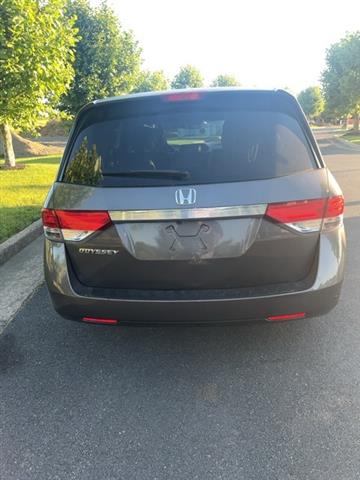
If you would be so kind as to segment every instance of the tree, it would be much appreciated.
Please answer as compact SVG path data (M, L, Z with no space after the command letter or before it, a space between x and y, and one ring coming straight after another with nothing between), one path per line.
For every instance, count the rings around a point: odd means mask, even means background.
M226 74L219 74L213 81L211 85L213 87L217 87L236 86L240 86L240 83L235 76L230 75Z
M0 137L3 143L5 162L8 167L15 167L15 157L12 143L11 128L23 128L31 131L38 125L39 117L47 111L51 110L68 87L73 75L72 62L74 58L73 49L76 41L75 37L74 20L70 17L64 22L65 6L65 0L48 0L40 2L36 0L0 0Z
M310 119L317 117L323 112L325 104L323 96L320 87L316 86L311 86L303 90L302 90L298 96L298 100L306 116Z
M141 92L156 91L167 90L169 87L169 83L167 78L162 70L158 71L153 71L155 72L145 71L141 72L138 79L137 84L131 93Z
M101 170L101 157L97 152L95 143L90 149L87 137L84 138L79 148L72 161L65 172L65 181L69 183L75 183L89 185L97 185L102 177Z
M74 114L85 104L95 99L118 95L129 92L134 88L140 71L141 59L141 51L136 40L131 32L122 30L117 16L104 0L98 7L91 8L89 0L69 0L68 14L77 18L75 24L78 30L79 40L76 46L74 67L75 75L69 90L66 95L62 98L60 108Z
M195 67L191 65L188 65L181 67L178 73L174 78L170 86L175 89L190 88L195 88L203 86L203 78L199 70Z
M359 131L360 101L360 31L348 35L330 47L327 52L326 59L326 67L322 74L322 84L329 111L336 113L340 116L349 115L354 116L354 129Z

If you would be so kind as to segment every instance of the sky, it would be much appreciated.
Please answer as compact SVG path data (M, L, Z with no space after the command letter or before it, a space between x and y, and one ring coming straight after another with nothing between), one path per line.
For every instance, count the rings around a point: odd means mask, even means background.
M177 0L110 0L109 2L118 14L122 25L126 29L132 29L143 50L144 69L161 70L171 79L182 65L191 63L201 70L207 85L219 73L228 73L236 76L243 86L263 88L289 88L294 94L310 85L318 84L325 59L326 49L348 32L360 30L360 0L349 0L340 2L336 0L287 0L249 0L245 1L237 0Z

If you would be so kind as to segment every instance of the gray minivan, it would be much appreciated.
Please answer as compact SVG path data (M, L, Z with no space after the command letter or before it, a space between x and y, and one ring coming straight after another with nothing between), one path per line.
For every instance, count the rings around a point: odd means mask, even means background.
M302 318L327 312L335 306L339 298L344 272L345 237L343 222L344 201L340 188L325 164L306 120L295 98L282 90L246 90L227 88L183 90L131 95L95 101L85 106L78 114L66 148L56 180L49 193L42 214L45 236L45 278L55 309L64 317L92 323L114 324L195 323L230 322L257 319L273 321Z

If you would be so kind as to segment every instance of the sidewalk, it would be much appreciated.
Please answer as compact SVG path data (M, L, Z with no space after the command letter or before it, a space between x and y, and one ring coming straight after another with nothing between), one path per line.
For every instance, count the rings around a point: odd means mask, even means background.
M43 281L43 237L40 236L18 253L0 267L1 288L0 299L0 334L24 302L30 297Z

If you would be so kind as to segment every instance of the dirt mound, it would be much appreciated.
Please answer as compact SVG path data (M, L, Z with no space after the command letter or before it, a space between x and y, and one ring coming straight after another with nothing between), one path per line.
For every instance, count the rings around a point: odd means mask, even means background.
M48 121L45 126L40 129L39 132L41 136L51 136L49 137L62 136L67 137L71 128L73 122L70 120L59 120L53 119L49 121Z
M13 145L16 158L25 157L38 156L49 155L57 155L63 153L63 148L59 146L48 145L42 144L42 143L24 138L14 132L12 132Z

